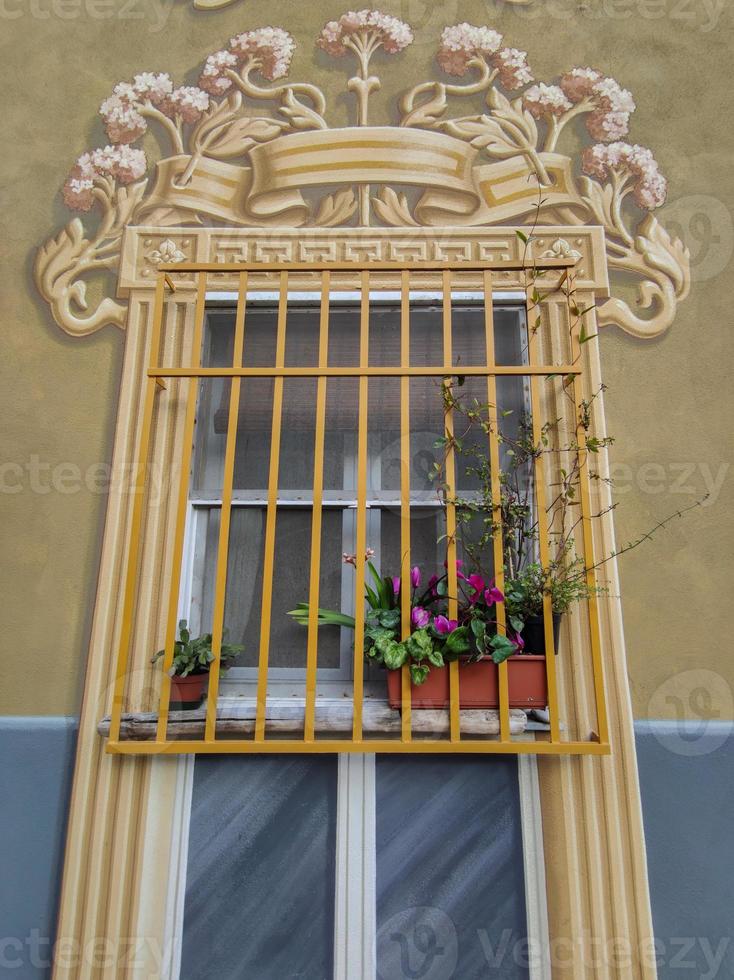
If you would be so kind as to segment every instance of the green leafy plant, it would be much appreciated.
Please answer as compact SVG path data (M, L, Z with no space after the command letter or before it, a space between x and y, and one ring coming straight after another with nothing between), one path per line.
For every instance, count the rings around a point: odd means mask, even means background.
M186 677L193 674L200 674L209 672L211 665L216 659L212 651L212 634L205 634L192 639L186 620L181 620L178 625L179 639L175 641L172 665L168 672L170 676ZM227 671L238 654L244 650L244 646L221 643L220 670ZM165 650L159 650L150 661L154 664L165 655Z

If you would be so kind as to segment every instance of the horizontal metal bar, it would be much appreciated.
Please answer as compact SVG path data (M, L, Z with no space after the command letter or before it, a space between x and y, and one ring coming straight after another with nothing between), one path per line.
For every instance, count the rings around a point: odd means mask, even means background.
M278 293L264 286L262 289L249 289L247 295L248 302L276 305L278 297ZM526 294L521 290L509 290L505 291L494 291L492 295L493 302L505 302L525 306ZM329 295L330 304L358 304L360 297L359 291L343 290L332 290ZM392 290L372 289L369 294L371 303L399 303L401 298L400 292ZM410 304L440 302L442 297L440 292L432 290L410 290ZM479 290L451 290L452 301L484 304L484 296ZM288 292L288 300L317 304L321 294L315 290L295 290ZM237 303L237 292L208 290L206 294L207 302Z
M147 373L147 377L198 377L251 377L255 378L278 377L433 377L476 376L480 377L501 376L530 376L581 375L581 368L571 365L541 365L537 366L515 365L485 367L481 366L440 365L424 367L419 366L409 367L391 366L369 367L271 367L233 368L229 367L187 368L150 368Z
M490 270L495 271L524 271L563 270L573 268L579 259L563 257L526 262L511 260L504 262L481 262L461 260L406 260L387 262L369 258L341 262L316 260L304 262L261 261L236 263L194 263L162 264L158 267L161 272L175 273L212 272L216 273L250 271L262 273L293 272L315 272L328 270L333 272L392 271L399 273L404 270L415 271L453 271L466 272Z
M146 741L107 741L105 750L110 754L130 755L227 754L256 753L403 753L457 753L537 755L609 755L611 750L609 742L583 741L555 742L543 741L492 741L463 738L459 744L447 740L421 739L403 743L400 739L386 740L317 739L308 743L301 740L271 738L264 740L189 740L158 742Z

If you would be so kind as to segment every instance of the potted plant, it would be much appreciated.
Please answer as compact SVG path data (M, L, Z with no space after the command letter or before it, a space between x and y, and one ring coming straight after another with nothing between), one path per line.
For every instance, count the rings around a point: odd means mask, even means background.
M178 623L179 637L174 644L173 662L168 672L171 678L170 708L175 710L196 708L200 705L204 697L211 665L216 659L212 651L212 634L205 634L192 639L186 619ZM226 671L244 647L221 642L220 671ZM165 655L165 650L159 650L150 661L154 664Z
M444 707L449 703L449 663L459 660L460 666L459 701L462 708L496 708L499 702L497 664L523 650L523 638L513 631L499 630L496 613L498 603L504 602L504 597L493 581L487 582L477 573L465 575L461 559L455 563L458 591L456 620L448 618L448 574L433 575L422 588L423 574L416 565L410 572L410 634L401 640L401 593L403 585L399 577L381 576L371 561L372 552L368 550L365 560L371 581L365 584L366 616L364 634L365 659L386 668L389 703L394 709L401 706L401 669L407 664L410 672L412 707L418 709ZM511 669L511 707L536 707L545 705L545 673L521 669ZM318 609L318 626L336 626L354 629L354 618L338 611ZM304 601L289 613L299 624L308 625L309 607ZM524 656L523 665L529 667L544 658ZM356 566L356 555L344 555L345 562Z

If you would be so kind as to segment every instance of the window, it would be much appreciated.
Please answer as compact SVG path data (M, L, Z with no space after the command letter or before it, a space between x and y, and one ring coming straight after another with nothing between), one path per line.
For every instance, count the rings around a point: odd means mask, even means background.
M543 675L542 692L529 701L548 705L548 731L536 741L513 737L525 731L526 713L510 707L510 661L483 657L480 672L494 677L496 712L472 711L460 691L459 662L454 656L439 675L446 688L435 711L414 710L410 670L387 672L394 692L386 699L384 674L364 667L365 630L370 625L363 597L367 572L361 555L370 552L383 575L398 575L406 583L412 565L422 565L426 575L446 567L446 627L457 620L459 562L477 535L466 500L480 495L491 525L485 560L501 588L505 563L499 503L511 451L503 437L521 436L529 416L533 446L545 445L545 425L571 429L576 446L549 450L582 459L586 451L580 330L582 317L560 290L575 260L554 257L534 266L547 296L561 296L545 306L524 266L500 264L498 276L526 282L523 296L495 291L490 266L464 263L277 263L204 267L179 265L175 273L195 277L196 298L174 322L163 301L164 287L178 289L165 271L159 276L139 453L138 480L160 451L175 446L180 479L162 503L172 531L164 539L160 601L167 606L159 627L166 637L157 713L131 717L121 737L130 648L137 642L136 623L145 497L136 493L108 751L116 752L448 751L601 754L609 751L604 703L597 599L588 599L587 640L574 625L576 648L589 651L583 674L593 683L599 733L579 734L587 719L570 715L571 738L559 710L550 597L543 594L544 650L534 660ZM188 618L195 632L212 632L215 664L222 638L244 647L230 680L212 668L203 712L171 715L171 674L178 619ZM541 566L549 561L548 470L543 452L532 452L525 465ZM582 545L589 580L593 582L593 544L585 529L590 517L589 471L578 466L579 510L570 530ZM353 631L316 628L316 605L353 613ZM405 587L389 627L411 643L411 596ZM452 399L459 388L463 401L485 406L483 425L459 430L468 417ZM512 650L503 604L498 602L489 640ZM237 273L237 294L212 293L212 280ZM310 604L307 630L286 615L301 601ZM485 468L484 488L459 440ZM433 479L439 453L444 462L438 486ZM524 671L532 659L515 656L516 669ZM245 696L218 700L219 692ZM352 554L354 569L340 559Z
M286 613L309 592L317 378L288 378L284 381L274 562L276 582L270 619L269 694L303 695L308 633ZM257 681L274 378L247 378L239 396L224 623L229 641L246 647L236 664L219 682L222 694L249 694ZM211 630L231 381L223 377L202 380L198 400L187 537L189 581L182 598L181 615L189 620L195 633ZM358 378L328 378L326 385L324 480L321 549L320 605L354 615L354 569L341 558L356 551ZM400 377L371 378L368 409L367 540L379 571L398 575L400 568ZM411 562L428 570L440 569L446 555L444 509L432 478L444 429L440 379L419 377L410 379L410 450ZM410 364L425 367L443 362L443 311L440 293L414 292L410 294ZM483 295L456 291L452 298L452 348L456 366L487 364ZM318 292L289 294L285 364L290 367L310 367L317 364L320 308ZM274 367L278 311L277 296L254 292L248 295L242 364L247 367ZM353 633L346 629L322 629L319 634L317 679L319 694L350 695L353 675ZM400 365L400 297L388 291L370 292L369 363L377 367ZM499 365L527 364L527 334L524 293L507 293L494 297L495 356ZM359 294L336 292L330 296L328 362L333 367L358 364L360 320ZM232 364L236 306L230 298L208 294L202 353L203 366L224 367ZM523 376L498 379L498 406L504 430L513 429L528 406L528 384ZM486 379L474 376L465 380L464 395L486 403ZM457 471L457 490L470 497L476 484L463 457ZM365 694L385 697L380 670L367 667Z

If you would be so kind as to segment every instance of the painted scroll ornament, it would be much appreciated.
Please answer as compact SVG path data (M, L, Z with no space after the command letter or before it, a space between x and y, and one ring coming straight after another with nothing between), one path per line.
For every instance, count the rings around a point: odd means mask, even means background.
M657 336L669 327L690 286L689 253L681 241L670 236L652 213L665 203L667 185L650 150L626 141L635 101L616 81L591 68L572 68L552 84L535 81L523 51L504 46L502 36L490 28L461 24L444 29L436 58L444 74L463 81L426 81L399 98L400 126L370 125L369 98L382 84L370 68L376 53L397 54L414 40L409 25L372 9L348 13L325 26L316 44L334 58L352 58L357 71L346 83L357 103L357 126L331 129L326 120L326 99L312 84L286 81L296 42L284 29L268 27L240 34L206 59L197 86L175 87L169 75L145 72L117 85L100 109L111 144L80 156L63 189L64 202L74 211L99 214L92 230L77 217L37 251L34 278L57 323L70 334L84 336L108 324L125 327L126 306L108 297L89 310L86 298L86 276L117 268L125 226L140 223L162 228L206 223L256 227L365 225L422 226L521 224L601 225L605 229L609 270L638 280L638 312L616 296L600 305L599 320L641 337ZM556 149L566 126L582 116L592 141L576 160ZM171 147L150 172L145 153L135 146L151 124L158 128ZM465 100L470 114L458 114L459 100Z

